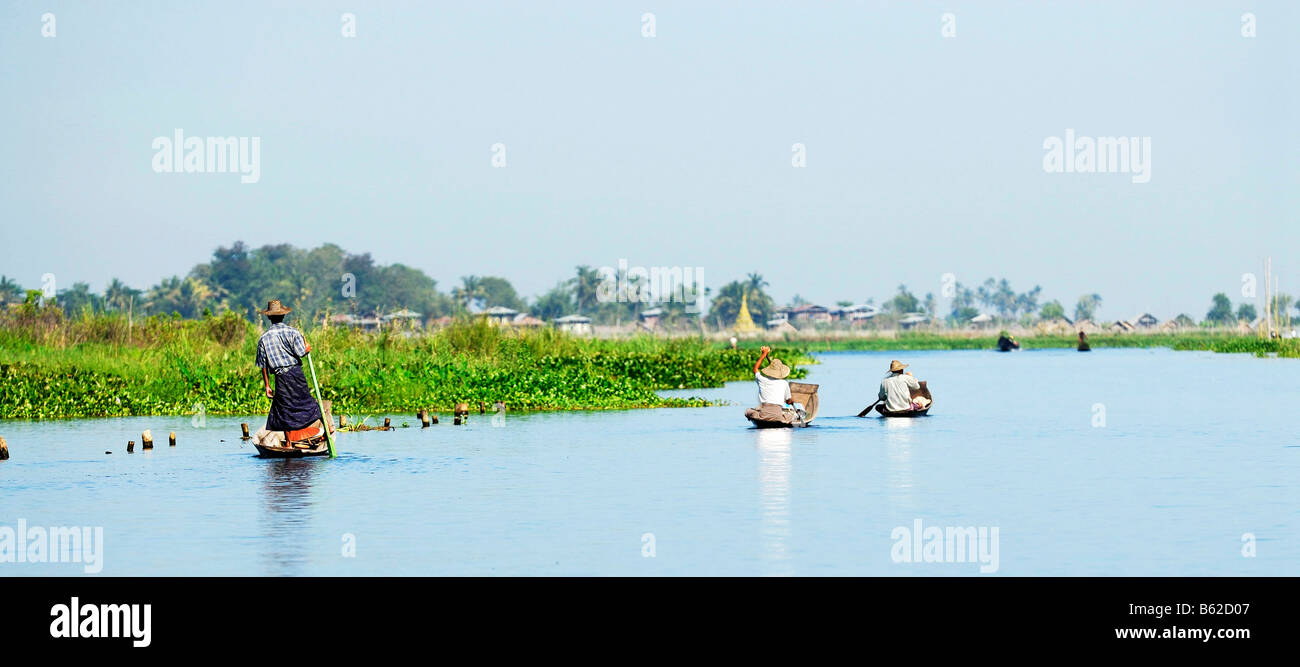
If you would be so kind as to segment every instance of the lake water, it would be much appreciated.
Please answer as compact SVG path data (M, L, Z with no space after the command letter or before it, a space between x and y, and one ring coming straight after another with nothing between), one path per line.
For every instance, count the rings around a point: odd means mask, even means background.
M1300 450L1290 409L1300 400L1299 361L1192 352L1105 349L1083 354L1071 351L823 353L805 381L820 383L821 410L813 428L755 431L741 416L756 394L752 382L682 393L732 400L738 405L716 408L475 416L464 426L420 427L411 415L393 415L413 428L339 435L339 459L262 460L239 437L239 422L261 423L252 417L210 417L198 428L189 417L0 422L13 458L0 464L0 526L102 526L104 575L981 575L977 562L896 562L899 527L996 528L999 575L1295 575L1300 568ZM872 400L890 359L906 360L936 397L931 417L908 420L851 417ZM80 575L81 564L0 563L0 575ZM159 444L151 453L139 449L139 433L150 428ZM1245 534L1253 535L1254 557L1243 556ZM169 430L177 431L178 447L165 445ZM136 453L125 453L127 439L137 440Z

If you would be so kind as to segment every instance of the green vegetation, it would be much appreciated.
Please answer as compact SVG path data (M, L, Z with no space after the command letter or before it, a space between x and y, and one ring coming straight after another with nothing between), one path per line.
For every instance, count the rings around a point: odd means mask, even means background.
M701 398L661 398L654 390L711 387L751 377L755 354L711 344L699 339L641 337L616 341L577 339L550 329L527 332L503 329L478 319L461 321L435 333L418 336L389 331L373 335L345 328L307 329L325 397L334 402L336 414L449 410L454 404L503 401L512 410L609 409L706 405ZM253 361L258 330L235 313L192 320L157 315L134 323L119 315L89 315L67 320L60 309L27 303L0 315L0 418L37 418L181 414L257 414L270 407ZM776 352L789 364L808 363L807 357L787 347Z
M1166 334L1098 334L1087 337L1092 348L1151 348L1162 347L1183 351L1210 351L1224 353L1248 353L1263 357L1271 355L1300 358L1300 339L1266 339L1253 335L1213 332L1189 332ZM902 333L895 337L844 339L801 340L789 343L808 353L827 351L883 351L954 350L991 350L996 347L996 335L968 336L917 332L919 333ZM1075 348L1078 339L1072 335L1039 335L1016 338L1024 349ZM743 348L756 348L760 343L746 343Z

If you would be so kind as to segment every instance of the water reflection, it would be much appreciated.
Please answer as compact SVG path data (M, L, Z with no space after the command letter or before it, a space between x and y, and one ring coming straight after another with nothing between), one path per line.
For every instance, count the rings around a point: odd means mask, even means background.
M882 422L886 436L887 478L886 480L889 504L899 510L910 510L913 506L913 494L914 486L912 460L912 453L915 419L905 418L882 418Z
M757 439L760 492L761 520L761 558L764 562L765 574L783 576L792 574L790 546L791 530L790 510L792 455L791 449L792 429L757 429Z
M310 496L314 462L302 459L280 459L265 462L265 476L261 487L264 509L262 513L264 547L260 550L268 574L279 576L301 575L307 562L307 552L312 504Z

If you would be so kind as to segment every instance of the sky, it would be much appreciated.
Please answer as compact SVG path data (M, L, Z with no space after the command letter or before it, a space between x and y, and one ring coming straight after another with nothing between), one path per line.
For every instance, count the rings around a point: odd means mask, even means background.
M889 298L899 285L943 299L944 275L971 286L993 275L1071 306L1081 293L1101 293L1100 319L1205 314L1216 291L1243 303L1243 273L1260 276L1268 256L1284 292L1300 293L1300 187L1299 2L662 2L72 2L45 0L0 5L0 272L34 288L50 272L61 289L81 280L100 290L114 276L141 288L206 261L217 246L328 243L422 269L448 290L464 275L503 275L524 295L541 294L581 265L699 267L711 288L757 271L781 304L796 295L821 304ZM189 137L255 137L260 145L257 182L243 183L238 173L158 173L155 141L180 129ZM1135 173L1046 172L1045 141L1075 137L1149 138L1149 182L1134 183Z

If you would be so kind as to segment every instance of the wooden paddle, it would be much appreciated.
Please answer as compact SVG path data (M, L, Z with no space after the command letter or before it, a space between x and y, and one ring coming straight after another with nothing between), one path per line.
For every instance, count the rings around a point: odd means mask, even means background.
M881 402L879 398L877 400L867 407L856 416L859 417L863 417L867 416L876 405Z
M319 408L321 415L321 419L329 451L329 458L337 458L337 451L329 429L331 425L327 420L327 418L321 397L321 393L314 368L314 364L310 352L305 355L308 360Z

